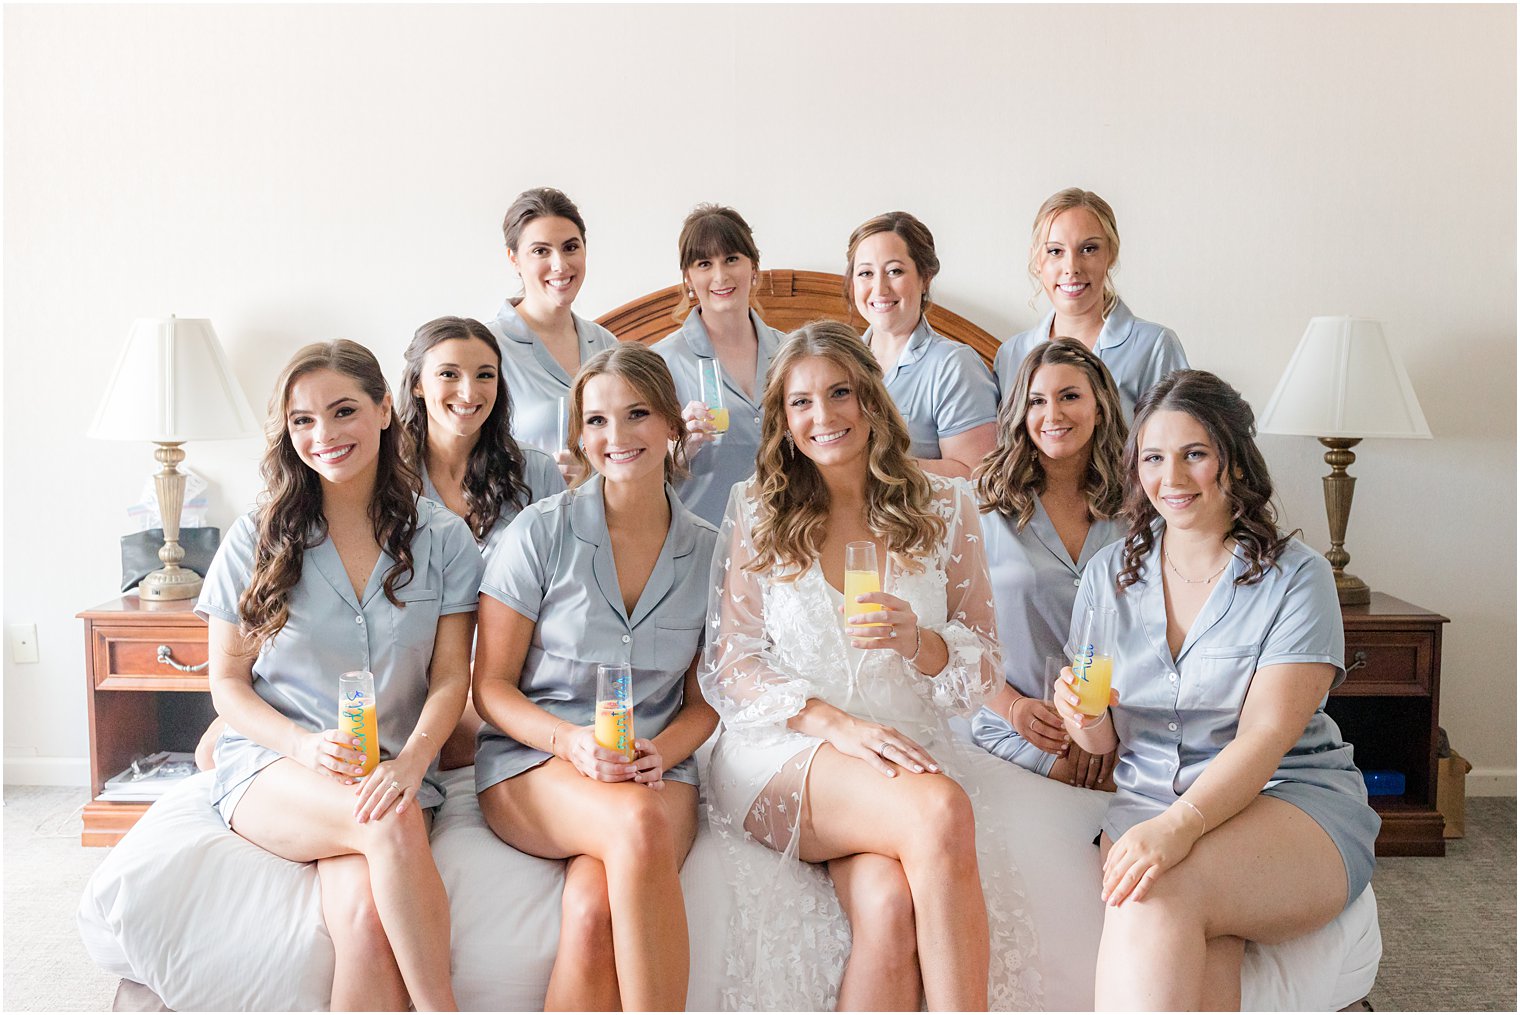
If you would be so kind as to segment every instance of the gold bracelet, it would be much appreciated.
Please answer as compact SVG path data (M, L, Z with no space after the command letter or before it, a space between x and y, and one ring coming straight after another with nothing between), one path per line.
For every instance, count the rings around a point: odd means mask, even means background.
M1207 820L1199 808L1190 801L1179 796L1178 802L1190 808L1199 818L1202 824L1203 831L1201 834L1207 833L1208 829L1208 824Z
M414 730L411 736L415 738L419 736L430 741L432 740L431 736L427 732L420 730Z
M558 730L565 726L573 726L574 724L566 720L562 720L556 724L552 731L549 743L549 753L557 756L556 744Z

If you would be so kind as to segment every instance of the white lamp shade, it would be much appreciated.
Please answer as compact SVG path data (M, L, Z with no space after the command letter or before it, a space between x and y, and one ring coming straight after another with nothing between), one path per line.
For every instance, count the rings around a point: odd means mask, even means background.
M257 435L261 430L208 319L166 318L135 321L88 434L93 438L159 442L244 438Z
M1431 434L1401 359L1387 341L1378 321L1346 316L1313 317L1257 425L1260 433L1347 438L1431 438Z

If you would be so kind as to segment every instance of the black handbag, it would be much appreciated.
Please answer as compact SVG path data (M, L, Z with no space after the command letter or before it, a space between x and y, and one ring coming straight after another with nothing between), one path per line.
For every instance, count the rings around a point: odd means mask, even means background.
M125 593L139 584L146 575L161 568L163 564L157 553L164 543L163 530L156 528L121 536L122 583L121 591ZM220 530L215 527L181 527L178 540L186 555L179 565L205 577L220 542Z

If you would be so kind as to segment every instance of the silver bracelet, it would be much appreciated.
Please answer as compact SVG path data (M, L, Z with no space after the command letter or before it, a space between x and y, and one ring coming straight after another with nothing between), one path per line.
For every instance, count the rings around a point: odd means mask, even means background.
M918 657L923 647L921 628L915 624L915 631L916 641L915 650L911 655L907 657L907 662L918 672L922 673L917 664Z
M1199 808L1190 801L1179 796L1178 802L1190 808L1199 818L1202 824L1204 834L1208 832L1208 824L1207 820Z

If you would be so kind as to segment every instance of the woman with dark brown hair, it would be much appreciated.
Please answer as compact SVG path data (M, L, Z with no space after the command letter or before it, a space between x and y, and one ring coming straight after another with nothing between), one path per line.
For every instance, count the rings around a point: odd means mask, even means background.
M433 774L436 754L461 714L470 675L469 642L483 563L465 524L445 508L417 496L417 477L399 449L407 438L395 418L381 368L367 348L341 340L305 347L286 366L271 400L263 462L266 501L234 524L209 570L196 611L209 622L210 694L225 725L216 741L213 802L231 830L286 860L317 863L325 919L336 950L333 1010L446 1010L456 1007L450 981L449 904L429 847L427 813L444 795ZM374 675L379 765L365 775L359 738L337 731L339 674L360 669Z
M975 506L962 484L924 473L910 456L910 439L868 347L843 323L813 322L787 337L764 388L762 440L755 477L733 489L713 566L712 637L702 669L703 690L725 721L712 755L710 807L738 897L724 1005L735 1010L840 1009L968 1010L1037 1007L1039 998L1034 941L1017 869L1002 851L1005 822L977 807L973 773L1006 782L1006 765L952 742L947 717L968 714L1002 677L992 602ZM880 591L844 601L846 546L859 542L874 548ZM848 925L828 918L842 906Z
M997 388L991 373L973 349L935 333L927 319L931 285L940 268L932 234L922 222L907 212L893 211L868 220L853 232L848 243L845 296L869 325L862 338L872 352L884 376L884 382L909 430L912 454L926 472L967 478L996 441Z
M1108 904L1098 957L1095 1001L1099 1010L1238 1010L1245 941L1275 943L1317 929L1357 898L1370 882L1378 823L1348 745L1324 710L1327 693L1345 678L1342 619L1329 562L1277 526L1268 469L1255 443L1255 415L1238 392L1210 372L1177 370L1141 398L1125 454L1127 536L1092 559L1073 613L1068 659L1078 650L1088 606L1115 611L1111 707L1095 717L1077 712L1072 671L1066 668L1054 700L1072 740L1096 755L1118 748L1117 791L1102 825L1103 897Z

